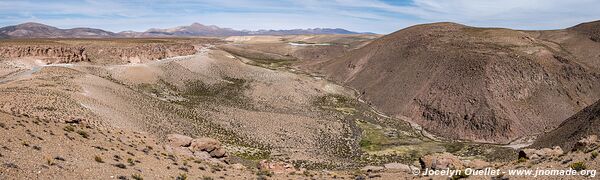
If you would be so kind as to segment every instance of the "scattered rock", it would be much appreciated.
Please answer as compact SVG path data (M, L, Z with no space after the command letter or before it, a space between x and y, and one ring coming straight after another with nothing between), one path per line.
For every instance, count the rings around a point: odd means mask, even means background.
M260 161L258 167L260 170L264 170L272 172L276 174L289 173L296 173L299 171L291 165L291 164L283 162L273 162L265 160L261 160L263 161Z
M596 135L590 135L578 141L574 146L573 150L575 151L579 150L583 151L587 151L595 148L599 145L598 136Z
M538 149L540 150L535 149L531 149L527 148L528 149L522 149L519 153L519 158L523 158L535 160L536 159L541 159L545 158L556 157L561 155L564 153L562 149L558 146L556 146L551 149L549 148Z
M80 118L73 118L69 120L64 121L66 122L64 123L71 124L79 124L84 120Z
M53 158L56 160L65 161L65 159L64 158L60 156L57 156Z
M475 159L475 160L468 161L466 164L466 166L467 166L474 169L484 169L491 166L490 163L487 162L479 159Z
M4 167L9 168L13 168L18 169L19 168L16 164L12 163L5 163L1 165Z
M226 151L218 140L210 138L203 138L193 139L187 136L176 134L169 134L167 137L169 144L164 147L166 151L174 154L183 156L194 157L205 160L211 160L214 158L218 159L221 161L225 160L221 158L226 157Z

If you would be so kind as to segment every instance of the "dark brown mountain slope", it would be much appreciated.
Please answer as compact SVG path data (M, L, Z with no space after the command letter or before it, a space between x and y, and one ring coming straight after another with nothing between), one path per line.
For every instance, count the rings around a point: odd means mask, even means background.
M561 146L562 149L568 150L572 149L576 142L590 135L600 135L600 101L597 102L584 109L568 119L563 122L559 127L536 140L532 147L546 147Z
M410 27L383 37L341 58L334 59L321 64L321 70L331 78L355 88L362 93L363 99L377 107L381 111L396 116L407 116L431 132L448 138L501 143L507 143L516 138L541 132L554 128L565 119L600 98L600 76L598 72L600 61L585 59L587 51L593 51L597 44L584 34L574 30L544 31L522 31L494 28L475 28L453 23L436 23ZM582 48L575 52L571 52L575 47Z
M590 40L597 42L600 42L600 21L595 21L593 22L583 23L567 29L571 30L576 31L584 34L588 36L589 36Z

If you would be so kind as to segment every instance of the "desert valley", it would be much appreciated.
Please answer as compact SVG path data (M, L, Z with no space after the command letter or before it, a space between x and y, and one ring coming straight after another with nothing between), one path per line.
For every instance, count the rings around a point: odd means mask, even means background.
M501 174L470 175L465 173L445 175L422 175L427 170L458 170L571 168L579 172L599 169L600 125L600 20L557 30L516 30L505 28L483 28L447 22L415 25L387 34L361 33L340 29L305 29L248 31L195 24L167 29L153 29L143 32L114 32L89 28L62 29L38 23L27 23L0 28L0 179L333 179L531 179L533 176ZM563 179L597 179L590 171L585 175L559 177ZM541 176L536 179L556 179L556 176Z

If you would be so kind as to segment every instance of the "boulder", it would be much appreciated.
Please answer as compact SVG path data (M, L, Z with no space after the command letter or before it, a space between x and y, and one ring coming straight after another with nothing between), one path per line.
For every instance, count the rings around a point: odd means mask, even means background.
M204 151L195 151L197 152L193 152L193 154L196 158L204 160L210 159L211 157L211 156L208 152Z
M169 153L171 153L180 156L186 156L190 157L193 156L193 152L191 152L188 148L184 147L175 147L167 145L168 146L164 146L164 149Z
M578 141L574 146L573 150L576 151L576 150L587 151L593 149L599 145L598 136L596 135L590 135Z
M167 135L167 140L171 146L176 147L189 147L193 138L192 138L188 136L177 134L171 134Z
M235 163L237 164L233 164L230 166L234 169L239 170L243 170L247 168L243 165L239 163Z
M214 149L214 150L210 152L210 156L214 158L220 158L225 157L226 153L225 149L224 149L220 147L218 149Z
M197 138L199 139L195 139L191 140L191 144L190 146L191 150L195 152L198 151L204 151L211 152L216 149L218 149L221 147L221 143L218 140L210 138Z
M535 160L536 159L542 159L554 157L557 157L563 154L565 152L558 146L556 146L551 149L549 148L543 148L538 150L536 149L522 149L519 153L519 158L523 158Z
M464 167L463 163L462 162L458 157L446 152L442 153L438 153L424 156L420 158L420 163L422 167L422 168L437 169L448 169L446 168L455 169L463 169Z

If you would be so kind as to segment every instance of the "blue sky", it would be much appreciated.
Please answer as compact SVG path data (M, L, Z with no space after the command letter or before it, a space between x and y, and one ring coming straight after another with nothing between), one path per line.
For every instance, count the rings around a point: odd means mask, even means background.
M416 24L446 21L450 21L474 26L493 27L505 27L517 29L552 29L563 28L587 21L600 20L600 0L594 0L79 0L57 0L53 1L19 0L0 0L0 26L12 25L27 22L38 22L62 28L83 27L100 28L116 32L127 30L143 31L150 28L166 28L190 24L194 22L210 25L250 30L265 29L291 29L295 28L336 27L363 32L388 33Z

